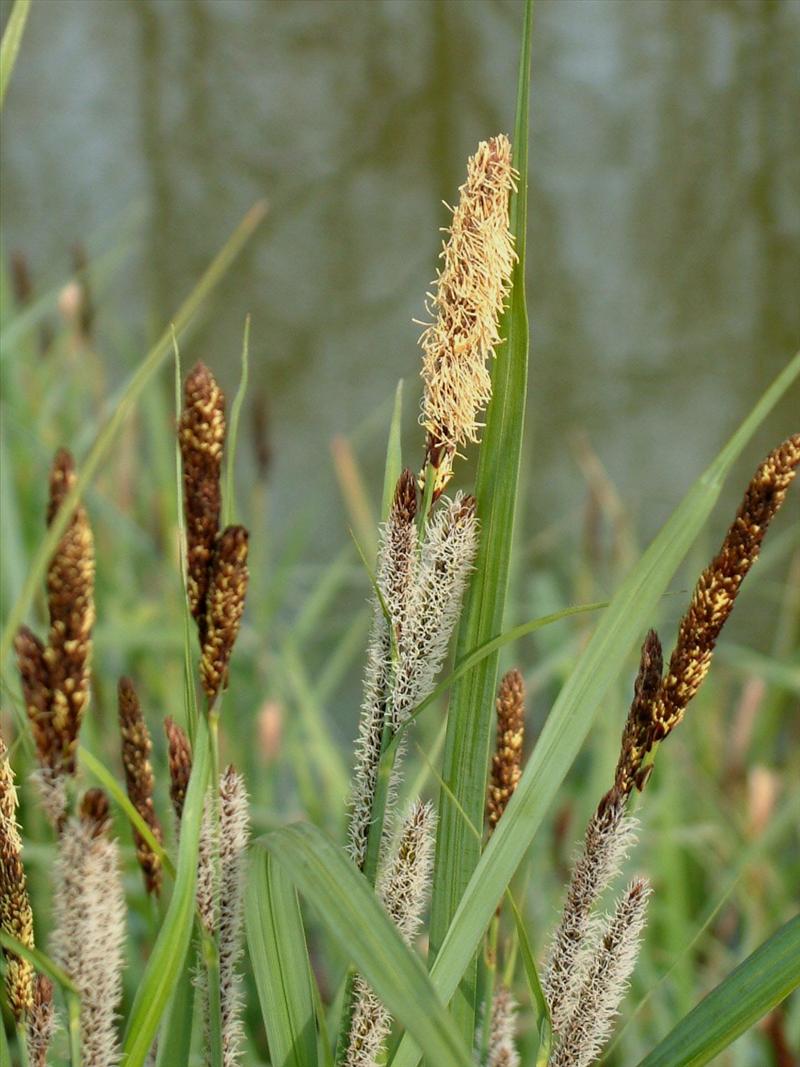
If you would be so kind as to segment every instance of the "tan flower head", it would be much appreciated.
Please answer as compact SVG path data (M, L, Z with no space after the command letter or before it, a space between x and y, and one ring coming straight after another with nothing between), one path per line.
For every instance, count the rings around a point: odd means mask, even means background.
M437 471L436 496L442 491L450 477L454 455L462 444L479 441L479 417L491 398L491 382L487 361L500 341L499 320L509 288L515 257L509 226L509 198L515 182L510 141L503 134L480 143L475 154L468 160L467 181L461 188L459 204L454 211L448 238L441 253L442 264L433 294L429 294L429 308L436 320L426 327L419 340L423 351L422 375L424 383L421 422L427 431L427 459Z
M209 580L209 572L219 525L221 506L220 474L225 433L225 398L209 369L202 363L198 363L186 379L183 410L178 427L178 437L183 469L183 490L187 545L187 581L190 610L198 625L202 640L206 614L206 596Z
M207 596L205 626L200 667L202 683L210 704L227 684L228 665L239 629L244 606L248 579L247 557L248 553L248 532L243 526L229 526L223 531L218 540L213 558Z
M496 702L497 724L495 751L493 755L487 797L487 819L490 833L495 829L520 779L525 720L524 685L522 676L518 670L512 669L506 673L501 681Z
M129 798L152 832L158 842L162 843L162 831L153 803L154 777L150 759L152 743L132 680L122 677L118 685L118 708L122 747L122 756ZM144 875L147 892L156 895L160 893L162 882L161 861L146 840L134 829L137 858Z
M661 643L655 631L650 629L641 650L640 665L634 688L634 696L623 732L620 754L615 775L615 789L625 795L629 795L634 785L641 791L649 774L649 767L643 768L643 761L651 745L654 725L655 704L661 682L663 663Z

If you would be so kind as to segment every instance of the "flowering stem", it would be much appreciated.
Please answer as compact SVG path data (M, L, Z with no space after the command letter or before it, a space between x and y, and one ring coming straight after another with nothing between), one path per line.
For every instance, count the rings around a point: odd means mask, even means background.
M484 1016L481 1031L481 1047L480 1064L486 1064L488 1060L488 1055L491 1032L492 1012L497 970L497 950L499 931L499 911L494 915L486 937L485 955L486 977L484 989Z

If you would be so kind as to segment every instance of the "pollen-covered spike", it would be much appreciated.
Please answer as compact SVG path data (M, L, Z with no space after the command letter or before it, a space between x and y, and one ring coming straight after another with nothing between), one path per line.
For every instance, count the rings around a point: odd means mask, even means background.
M185 731L169 716L164 719L164 727L168 745L168 761L170 780L170 796L178 824L181 819L192 768L192 756L191 745Z
M509 138L500 135L479 144L476 152L468 161L466 183L460 188L460 198L440 257L443 262L435 283L435 292L429 295L429 310L436 318L423 332L419 340L423 351L422 372L424 391L420 421L427 431L426 460L436 469L435 495L442 492L451 474L453 458L462 444L479 440L479 417L491 398L491 381L487 361L500 342L499 320L507 296L516 255L509 227L509 197L516 185Z
M150 759L152 744L150 736L133 683L129 678L123 677L118 682L118 709L121 738L122 758L129 798L159 843L163 840L162 830L153 803L154 777ZM134 829L134 838L138 861L143 873L147 892L156 895L160 893L163 875L160 858L140 833Z
M28 948L34 948L33 919L21 855L22 845L16 820L17 797L13 773L8 759L6 745L0 738L0 928ZM21 1021L33 1005L33 968L27 960L3 949L6 965L5 988L8 1005L17 1020Z
M639 670L634 686L634 694L623 732L619 757L615 774L615 789L627 796L635 786L642 788L644 784L642 772L643 761L652 744L656 703L663 670L663 659L661 643L655 630L649 630L641 649Z
M86 512L79 504L72 515L49 565L47 582L50 623L48 644L44 652L49 692L50 727L59 745L58 768L68 775L75 773L75 755L79 730L89 700L92 630L95 621L94 590L95 561L93 536ZM56 455L51 473L48 524L51 524L76 482L74 462L69 452L62 448Z
M219 537L214 553L206 597L206 619L201 651L200 673L203 687L211 704L227 684L228 667L243 613L248 580L248 532L243 526L228 526Z
M613 790L603 798L587 827L582 849L574 864L560 921L553 937L542 981L550 1009L553 1028L557 1033L562 1030L578 996L588 963L587 950L591 947L596 931L592 927L592 909L603 891L619 872L622 863L635 838L636 821L625 813L626 796Z
M126 908L121 876L117 842L109 837L110 823L108 800L102 790L91 789L83 796L79 817L68 819L61 835L55 873L54 932L54 957L76 985L80 994L81 1050L84 1067L108 1067L119 1062L120 1054L116 1018L122 991L121 976L124 958Z
M209 369L199 361L185 380L183 409L178 428L178 439L182 459L184 507L187 545L187 585L190 610L198 624L202 646L206 616L206 598L221 509L221 466L225 432L225 398Z
M417 575L417 530L416 525L417 493L413 474L406 469L398 480L387 520L381 531L376 580L383 602L374 595L372 599L373 616L369 639L364 680L364 692L356 750L356 763L351 794L348 850L356 865L361 869L365 857L381 748L381 744L393 666L393 647L398 648L408 628L409 610Z
M633 881L618 902L615 911L606 924L576 1000L572 1013L558 1036L549 1067L588 1067L595 1062L607 1040L638 955L642 933L646 920L647 903L651 890L646 880L638 879Z
M50 979L42 974L36 974L33 986L33 1003L27 1018L27 1048L30 1067L47 1067L47 1053L55 1030L56 1018L53 1003L53 985Z
M521 768L525 721L524 684L521 673L515 668L506 673L500 683L496 705L497 725L495 751L493 755L487 795L487 820L490 834L494 830L515 790L521 776Z
M742 582L759 555L761 544L771 521L783 503L800 463L800 433L790 437L771 453L759 467L747 488L735 519L728 531L719 552L701 575L694 590L690 605L680 624L676 646L673 652L656 701L654 741L661 740L680 722L686 709L708 672L717 638L731 612Z
M486 1067L520 1067L520 1057L515 1045L516 1033L516 1015L517 1005L510 991L502 985L494 995L492 1002L488 1051Z

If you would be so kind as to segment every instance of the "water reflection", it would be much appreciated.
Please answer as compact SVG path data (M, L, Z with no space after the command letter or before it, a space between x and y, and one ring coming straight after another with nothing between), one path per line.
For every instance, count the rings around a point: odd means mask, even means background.
M112 244L133 204L143 204L144 225L134 264L107 291L98 327L113 360L120 317L142 338L165 320L243 210L263 194L271 201L270 217L223 291L194 346L233 384L243 315L252 310L256 392L268 397L275 523L285 532L306 506L325 517L316 527L320 554L346 537L328 460L328 440L368 420L403 375L416 388L416 327L445 216L439 201L454 198L466 156L480 137L511 128L521 4L507 0L267 0L64 0L34 7L4 122L4 247L25 247L40 278L54 283L68 267L69 247L79 237L96 253ZM574 506L581 489L567 439L574 427L587 432L647 533L663 520L684 488L791 352L800 333L796 116L800 108L796 61L800 5L742 0L540 0L536 10L529 277L534 343L527 472L532 525ZM379 485L380 434L363 437L366 474ZM791 426L792 403L786 402L759 439L765 447Z

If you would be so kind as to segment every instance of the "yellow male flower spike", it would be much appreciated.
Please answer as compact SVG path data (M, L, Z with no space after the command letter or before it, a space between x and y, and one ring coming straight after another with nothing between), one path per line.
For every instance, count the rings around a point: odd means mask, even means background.
M498 324L509 289L515 256L509 225L509 196L516 185L509 139L502 134L481 143L468 162L467 175L441 255L443 263L435 284L435 293L429 295L429 310L437 316L435 322L427 326L419 339L423 352L422 377L425 385L420 421L427 431L427 460L437 470L435 492L438 497L452 474L452 462L458 448L468 442L479 441L479 417L491 398L491 381L487 361L500 341Z

